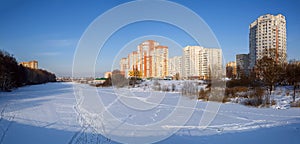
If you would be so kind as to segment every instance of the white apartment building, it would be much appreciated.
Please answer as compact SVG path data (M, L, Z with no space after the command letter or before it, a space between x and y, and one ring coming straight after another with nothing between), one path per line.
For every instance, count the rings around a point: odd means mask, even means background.
M138 52L136 51L134 51L129 54L127 59L128 63L127 69L128 71L134 69L134 68L138 68L139 64L140 60L139 62Z
M184 78L198 77L204 79L209 78L210 73L214 76L221 76L223 72L222 61L222 50L218 48L205 48L201 46L187 46L183 48L182 65L182 74Z
M187 46L183 48L182 65L182 77L185 78L197 76L198 76L200 75L199 71L200 73L199 67L200 69L200 57L199 59L200 54L200 50L201 50L204 48L200 46Z
M182 56L174 56L176 57L169 58L169 75L172 76L176 75L176 73L179 73L180 77L182 74Z
M201 48L199 55L200 53L199 60L200 58L199 74L200 78L206 79L210 77L208 76L218 77L222 76L223 71L222 60L222 50L218 48L203 48L202 50Z
M286 22L285 18L286 17L281 14L275 15L268 14L260 16L257 20L256 20L250 24L249 29L250 29L249 38L249 57L250 61L249 68L251 68L252 69L255 65L257 60L263 58L261 57L267 56L274 59L276 62L281 63L286 62Z
M128 64L128 58L122 58L120 61L120 70L123 75L126 76L128 75L128 69L129 71Z

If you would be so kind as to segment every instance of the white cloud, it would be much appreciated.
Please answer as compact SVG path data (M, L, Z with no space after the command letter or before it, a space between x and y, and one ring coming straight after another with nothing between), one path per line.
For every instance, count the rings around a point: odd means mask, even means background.
M42 56L57 56L61 54L62 53L56 52L41 52L43 53L38 53L35 55Z
M54 47L66 47L74 45L78 42L77 41L70 39L64 39L60 40L46 40L46 44L49 46Z

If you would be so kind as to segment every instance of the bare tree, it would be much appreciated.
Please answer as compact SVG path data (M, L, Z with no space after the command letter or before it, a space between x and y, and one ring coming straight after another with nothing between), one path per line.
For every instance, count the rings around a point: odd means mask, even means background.
M285 77L287 81L290 85L293 85L293 89L294 93L293 97L293 101L295 101L295 98L297 85L300 81L300 64L296 64L298 63L294 60L292 60L292 62L291 60L287 66L286 65L285 72Z
M261 59L258 60L256 66L257 72L259 79L261 79L264 83L266 85L269 87L269 95L271 95L273 88L276 83L280 82L280 76L281 76L283 72L283 67L276 63L276 61L271 58L265 56Z
M133 70L131 71L129 71L129 76L131 77L130 80L130 84L132 84L132 87L135 87L136 82L137 84L137 79L141 77L142 76L142 72L137 69L137 67L133 67Z
M117 87L118 88L123 87L127 85L128 85L129 82L128 81L121 72L120 70L114 70L112 73L111 82L112 80L112 85Z

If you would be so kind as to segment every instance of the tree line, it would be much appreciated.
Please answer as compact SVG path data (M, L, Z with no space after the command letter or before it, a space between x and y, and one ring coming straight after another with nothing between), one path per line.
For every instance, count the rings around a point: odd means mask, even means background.
M7 52L3 51L0 50L0 91L11 91L11 89L19 87L26 85L39 84L56 81L56 75L45 70L39 69L34 69L28 68L18 64L16 60L12 55Z
M231 81L227 82L227 87L243 86L248 87L263 87L267 90L270 96L273 90L276 85L288 85L293 86L293 100L295 101L296 90L299 86L300 80L300 63L295 60L292 60L287 63L279 63L277 62L273 59L265 56L261 59L258 60L254 68L254 69L251 70L249 74L241 74L240 78L238 79L234 79L234 77Z

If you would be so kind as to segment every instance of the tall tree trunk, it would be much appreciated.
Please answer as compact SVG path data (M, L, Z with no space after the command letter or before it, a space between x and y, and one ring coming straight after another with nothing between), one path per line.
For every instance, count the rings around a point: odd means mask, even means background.
M273 86L271 84L270 87L269 95L271 95L273 88L272 90Z

